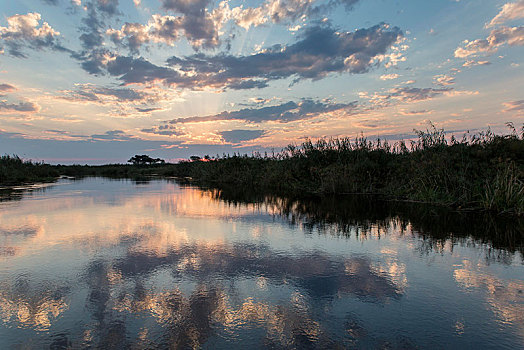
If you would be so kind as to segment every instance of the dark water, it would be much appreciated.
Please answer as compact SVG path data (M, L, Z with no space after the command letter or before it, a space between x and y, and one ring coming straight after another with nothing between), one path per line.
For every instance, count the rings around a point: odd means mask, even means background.
M103 179L88 179L80 181L64 180L53 186L22 193L9 193L0 198L0 349L91 348L159 349L168 348L298 348L400 348L515 349L524 347L524 302L523 223L476 214L468 215L446 212L437 208L370 201L363 197L296 200L273 197L248 197L226 192L205 191L162 180L141 183Z

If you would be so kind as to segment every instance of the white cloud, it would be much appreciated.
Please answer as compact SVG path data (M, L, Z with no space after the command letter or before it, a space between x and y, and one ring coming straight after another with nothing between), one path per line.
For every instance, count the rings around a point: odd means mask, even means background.
M7 18L7 27L0 26L0 41L4 42L8 49L9 54L16 57L26 57L22 50L23 46L28 46L34 49L52 48L56 49L61 48L54 39L61 34L52 28L47 22L43 22L40 26L41 15L38 13L30 13L23 15L15 15Z
M434 77L434 79L436 84L442 86L447 86L455 84L455 78L447 75L438 75Z
M457 48L454 54L458 58L465 58L472 55L483 54L494 54L502 45L517 46L524 46L524 29L523 25L518 27L502 27L492 30L487 39L478 39L470 42L465 40L463 47Z
M381 74L380 79L385 81L388 80L393 80L398 78L401 76L398 74L384 74L386 75L382 75Z
M486 26L488 28L501 24L508 21L524 18L524 0L519 1L514 3L508 3L503 6L501 10Z
M467 60L463 65L463 67L481 66L485 65L489 65L492 63L488 61L481 61L471 60Z
M518 100L520 101L516 101L504 102L503 105L506 108L502 111L505 112L517 112L521 113L524 112L524 100Z

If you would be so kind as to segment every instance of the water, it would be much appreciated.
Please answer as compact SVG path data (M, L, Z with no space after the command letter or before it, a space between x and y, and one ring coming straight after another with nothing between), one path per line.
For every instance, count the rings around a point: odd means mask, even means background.
M143 182L91 178L79 181L63 180L51 187L4 195L0 202L0 348L137 348L210 348L215 349L300 348L461 348L524 348L524 276L522 223L475 215L442 214L438 208L381 203L360 198L295 200L273 197L254 198L181 186L166 180Z

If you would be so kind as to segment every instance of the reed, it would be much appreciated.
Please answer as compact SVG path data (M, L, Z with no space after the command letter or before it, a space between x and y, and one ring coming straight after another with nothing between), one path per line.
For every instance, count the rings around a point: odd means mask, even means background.
M481 209L520 215L524 214L524 144L523 133L519 135L510 123L511 133L506 135L496 135L490 130L476 134L465 134L460 140L453 136L447 137L445 131L431 124L427 130L416 130L417 139L392 143L381 140L371 141L360 135L354 139L338 138L307 140L299 145L290 145L277 154L267 155L227 155L210 162L192 162L176 165L172 170L172 175L192 177L197 183L213 187L232 187L255 189L261 192L292 195L317 194L343 194L354 193L379 195L387 198L440 204L456 208Z
M0 185L15 185L27 183L50 181L54 180L59 174L56 168L47 164L22 160L22 159L15 155L5 155L0 157Z

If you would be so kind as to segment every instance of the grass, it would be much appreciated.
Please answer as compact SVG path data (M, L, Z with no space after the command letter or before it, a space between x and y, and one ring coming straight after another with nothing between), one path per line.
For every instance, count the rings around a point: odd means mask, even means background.
M496 135L489 131L473 135L465 135L460 141L453 137L447 138L444 130L432 126L428 130L417 132L417 139L409 142L402 141L392 144L381 140L370 141L361 135L354 140L347 138L323 139L315 141L308 140L300 145L290 145L280 153L271 156L256 154L249 156L236 155L223 157L210 162L194 162L177 165L172 175L192 177L199 184L218 188L234 187L284 195L329 195L357 193L379 195L388 199L393 199L434 203L460 209L483 209L502 213L524 215L524 135L518 135L515 129L508 135Z
M53 181L59 174L58 170L54 167L50 165L41 163L36 163L29 161L25 161L17 156L4 155L0 157L0 185L16 185L28 183Z
M354 139L346 138L307 140L299 145L290 145L277 154L227 155L207 161L197 161L143 166L116 164L100 166L53 166L22 161L17 157L2 156L0 184L9 184L47 179L58 174L78 177L83 176L127 177L137 179L158 176L190 177L194 183L214 188L236 188L254 190L259 193L297 196L312 195L369 194L397 200L433 203L459 209L479 209L514 215L524 215L524 130L519 134L512 124L508 124L511 131L508 135L496 135L489 130L474 135L466 134L459 140L432 125L427 130L417 131L417 138L408 142L402 141L392 144L382 140L371 141L361 135Z

